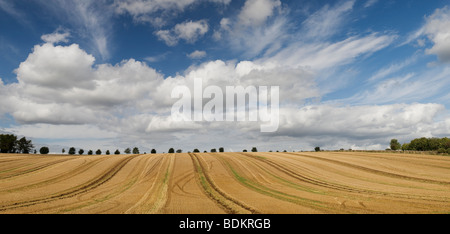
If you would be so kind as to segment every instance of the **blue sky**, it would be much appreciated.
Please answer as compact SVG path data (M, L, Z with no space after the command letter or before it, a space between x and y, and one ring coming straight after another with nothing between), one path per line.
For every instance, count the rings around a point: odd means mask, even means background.
M265 0L169 0L165 1L145 0L58 1L0 0L0 131L31 137L36 144L53 145L55 149L63 147L96 148L108 149L138 146L145 150L158 147L163 151L172 144L187 150L203 147L207 150L224 146L229 150L240 150L254 146L268 150L309 150L318 145L330 149L340 148L385 149L392 137L406 142L416 137L450 136L450 94L450 1L386 0L301 1ZM276 133L264 134L257 131L253 123L188 123L181 126L168 120L171 104L170 93L176 84L189 84L193 78L200 78L210 85L223 85L232 82L250 85L279 85L281 89L281 127Z

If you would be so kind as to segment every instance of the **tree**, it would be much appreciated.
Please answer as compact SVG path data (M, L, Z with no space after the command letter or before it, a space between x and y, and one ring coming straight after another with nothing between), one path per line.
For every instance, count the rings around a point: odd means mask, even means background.
M126 149L125 149L124 153L127 154L131 154L131 150L132 149L128 148Z
M16 153L16 144L17 138L15 135L9 134L3 134L1 135L0 136L0 152L3 153Z
M117 149L114 154L116 155L120 155L120 151Z
M134 147L132 152L134 153L132 154L139 154L140 152L138 148L136 147Z
M251 151L254 152L258 152L256 147L253 147Z
M31 153L30 152L33 148L34 147L31 141L32 140L28 140L24 137L21 138L21 139L16 142L17 150L18 153L27 154Z
M76 149L73 147L71 147L68 152L69 155L75 155L76 153Z
M65 153L65 149L63 147L62 152L63 155Z
M93 151L91 150L89 150L88 153L88 155L93 155Z
M155 149L152 149L151 152L151 154L156 154L157 153Z
M411 141L410 144L410 150L423 151L427 151L429 148L428 143L428 139L424 137L420 138L417 138Z
M101 155L102 153L102 152L99 148L96 152L96 155Z
M211 153L216 153L217 151L214 147L212 150L211 148Z
M41 147L40 150L40 154L41 154L45 155L49 153L49 148L44 146L45 147Z
M110 155L110 151L108 149L106 152L106 155Z
M390 149L395 151L401 149L401 145L398 141L397 139L392 139L390 143Z
M247 152L246 148L245 150L244 148L243 152Z
M222 147L220 147L219 150L219 152L224 152L224 148Z
M78 151L79 155L83 155L84 154L84 150L82 149L81 149Z
M182 153L182 151L183 150L179 149L175 152L178 153Z
M448 149L450 149L450 139L446 137L444 138L442 138L442 142L441 143L443 148Z
M321 151L320 147L315 147L315 151L318 152L320 152Z
M410 144L408 143L404 143L401 148L402 150L403 151L410 150Z
M194 148L193 153L199 153L201 152L197 149L195 149Z
M175 153L175 152L174 148L170 148L168 152L169 153Z

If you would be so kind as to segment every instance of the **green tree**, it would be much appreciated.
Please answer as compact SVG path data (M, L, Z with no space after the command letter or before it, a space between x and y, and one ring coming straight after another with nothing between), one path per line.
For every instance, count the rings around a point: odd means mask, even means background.
M417 138L411 141L410 144L410 148L411 150L422 151L427 151L429 149L428 140L427 138L423 137L421 138Z
M224 152L224 148L222 147L220 147L219 150L219 152Z
M216 153L217 151L215 148L211 149L210 153L211 152L212 153Z
M65 149L63 147L62 152L62 154L65 154Z
M71 147L68 152L69 155L75 155L76 153L76 149L73 147Z
M429 138L428 141L428 148L427 150L432 151L439 150L437 149L441 148L441 139L439 138Z
M114 154L116 155L120 155L120 151L117 149Z
M254 152L258 152L256 147L253 147L251 151Z
M126 148L124 152L126 154L131 154L131 149L130 148Z
M195 149L194 148L193 153L199 153L201 152L197 149Z
M88 153L88 155L93 155L93 151L91 150L89 150Z
M136 147L134 147L132 152L134 153L132 154L139 154L140 152L138 148Z
M395 151L401 149L401 145L398 141L397 139L392 139L390 143L390 149Z
M446 137L444 138L442 138L442 142L441 143L442 147L446 149L450 149L450 139Z
M178 153L182 153L182 151L183 150L179 149L175 152Z
M320 147L315 147L315 151L318 152L320 152L321 151Z
M156 154L157 153L156 149L152 149L151 152L151 154Z
M9 134L3 134L1 135L0 136L0 152L3 153L16 153L16 144L17 138L15 135Z
M403 151L410 150L410 144L408 143L404 143L401 148Z
M102 152L99 148L96 152L96 155L101 155L102 153Z
M30 152L33 148L34 147L31 140L28 140L24 137L21 138L21 139L16 142L17 150L18 153L27 154L31 153Z
M244 152L248 152L245 148L243 151Z
M41 154L45 155L49 153L49 148L44 146L45 147L41 147L40 150L40 154Z
M440 148L436 151L441 154L447 153L447 150L443 148Z
M170 148L168 152L169 153L175 153L175 152L174 148Z
M83 149L79 149L78 153L79 155L83 155L84 154L84 150Z
M106 155L110 155L110 151L108 149L106 152Z

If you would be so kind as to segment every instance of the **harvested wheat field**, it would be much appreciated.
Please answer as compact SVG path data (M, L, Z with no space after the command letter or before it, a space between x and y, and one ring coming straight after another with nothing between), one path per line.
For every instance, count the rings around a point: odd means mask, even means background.
M374 213L378 214L391 213L450 213L450 157L426 155L355 152L294 152L292 153L225 153L126 155L102 156L80 156L0 155L0 213L49 214L67 213L72 214L221 214L326 214L354 213L359 214Z

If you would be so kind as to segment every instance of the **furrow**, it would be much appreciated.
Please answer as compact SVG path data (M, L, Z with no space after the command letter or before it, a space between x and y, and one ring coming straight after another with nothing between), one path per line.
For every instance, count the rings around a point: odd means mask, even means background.
M189 154L192 160L197 174L203 189L209 197L219 205L225 212L230 214L249 213L256 214L261 213L254 208L250 207L235 199L231 197L218 188L210 177L205 168L203 164L197 155L189 152Z
M136 156L129 156L119 162L110 169L102 174L101 176L89 182L66 191L58 193L45 197L29 200L17 202L10 204L0 206L0 211L2 211L24 207L26 207L49 202L56 200L69 198L89 191L96 188L101 185L108 181L122 169L128 162L132 160Z

